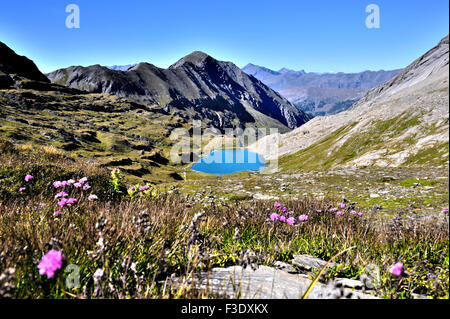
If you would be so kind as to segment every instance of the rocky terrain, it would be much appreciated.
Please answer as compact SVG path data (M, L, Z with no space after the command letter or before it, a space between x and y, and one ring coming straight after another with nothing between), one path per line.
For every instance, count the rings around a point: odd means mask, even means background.
M302 168L306 169L327 168L338 166L359 167L375 165L379 167L409 165L448 166L448 154L449 128L448 124L449 104L448 96L449 84L449 41L447 36L435 47L419 58L389 81L371 90L358 102L348 110L335 115L314 118L304 126L286 134L279 136L280 146L281 166L287 169ZM252 148L257 149L256 145Z
M315 116L332 115L348 109L353 104L361 98L370 89L384 83L397 74L401 70L383 71L366 71L358 73L316 73L310 72L289 70L284 68L278 71L274 71L266 68L251 64L249 64L243 68L243 71L257 78L270 87L277 91L300 109Z
M74 66L52 72L46 75L52 82L68 87L95 93L107 93L127 98L137 103L154 106L188 119L201 119L218 128L254 126L261 127L276 127L285 132L300 126L308 121L311 117L298 109L277 93L255 78L247 75L231 62L218 61L205 53L196 51L192 53L165 69L160 68L148 63L140 63L125 71L118 71L97 65L86 67Z

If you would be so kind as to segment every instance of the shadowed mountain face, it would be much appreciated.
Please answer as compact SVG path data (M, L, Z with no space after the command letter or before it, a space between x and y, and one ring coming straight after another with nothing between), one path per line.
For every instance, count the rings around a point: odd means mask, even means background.
M48 78L54 83L95 93L107 93L127 98L138 103L160 107L168 111L172 111L185 118L209 120L212 125L219 128L253 125L263 127L277 127L284 131L300 126L311 118L274 91L255 78L246 74L231 62L218 61L204 53L196 51L188 55L166 69L159 68L149 63L141 63L125 71L116 71L97 65L86 67L74 66L47 74Z
M17 55L16 53L4 44L5 43L0 42L0 88L5 88L9 87L13 85L17 79L24 78L34 81L38 81L46 83L49 83L49 80L41 73L33 62L26 57Z
M370 89L387 81L397 74L401 70L385 71L366 71L359 73L328 73L324 74L314 73L307 73L303 70L299 71L295 71L284 68L278 71L274 71L266 68L251 64L247 64L242 70L247 73L254 76L273 89L277 91L300 109L314 115L326 115L335 114L348 109L351 105L357 101Z

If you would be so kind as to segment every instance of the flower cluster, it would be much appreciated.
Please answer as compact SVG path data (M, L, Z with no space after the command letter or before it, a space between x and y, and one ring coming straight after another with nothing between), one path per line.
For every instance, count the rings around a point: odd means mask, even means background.
M24 177L25 182L27 182L31 181L34 177L32 175L28 174ZM26 187L22 186L19 188L19 192L24 192L26 189Z
M292 226L296 224L298 222L303 222L308 220L308 216L304 215L300 215L297 221L297 219L291 216L287 216L293 214L293 212L289 212L287 208L286 207L281 205L279 202L274 202L274 207L279 211L276 213L272 213L269 218L273 221L279 220L280 221L288 224Z
M62 181L55 181L52 183L55 189L61 189L59 188L65 189L60 191L53 197L58 200L57 204L61 209L67 206L69 207L74 205L78 203L78 199L73 197L69 197L69 187L73 187L72 190L77 189L81 189L85 191L90 189L91 187L88 182L88 177L83 177L77 181L73 179ZM91 194L87 197L90 202L99 198L95 194ZM56 210L53 215L56 217L60 215L63 212L60 210Z
M348 206L345 202L341 202L338 204L338 208L330 208L328 211L333 214L334 214L339 217L344 216L344 214L347 214L352 216L356 216L363 217L364 214L362 212L358 212L354 210L352 210L350 206ZM321 212L321 210L317 210L317 212ZM350 220L351 220L350 216L349 219Z

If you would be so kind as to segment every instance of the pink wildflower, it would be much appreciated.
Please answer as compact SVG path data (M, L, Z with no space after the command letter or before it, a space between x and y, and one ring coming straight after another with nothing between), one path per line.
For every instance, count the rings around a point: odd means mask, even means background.
M280 208L281 206L282 205L278 202L275 202L274 205L275 208Z
M53 249L43 256L38 266L40 276L46 274L48 278L52 278L57 270L61 269L63 263L64 257L61 251L58 251Z
M61 186L65 186L69 185L67 181L62 181L61 184Z
M448 213L449 212L448 208L443 208L442 211L444 213Z
M359 217L362 217L363 215L362 211L361 213L360 211L358 214Z
M34 178L33 176L28 174L28 175L25 176L24 180L27 182Z
M323 211L319 209L316 210L317 213L321 213Z
M66 198L62 198L57 204L61 207L63 207L68 203L68 199Z
M73 184L75 188L79 188L82 187L82 184L78 182L77 182Z
M270 216L270 219L273 221L278 220L280 219L280 215L276 213L272 213Z
M94 194L92 194L88 196L88 200L90 201L98 199L98 196Z
M403 271L403 266L404 266L402 262L397 262L392 268L391 266L390 273L398 277L400 277L402 275Z
M65 192L63 191L60 192L55 195L55 199L62 197L65 197L69 195Z
M134 185L131 186L131 190L133 193L136 189L136 186Z
M144 191L149 189L151 187L147 185L145 185L140 187L139 186L139 191Z
M332 213L334 213L338 211L338 209L336 208L331 208L329 211Z
M83 190L87 190L91 188L92 187L88 184L86 184L83 186Z
M282 207L281 210L283 213L287 212L287 208L286 207Z
M61 181L54 181L53 184L54 187L57 188L61 187L62 185Z
M75 180L71 179L70 179L67 181L68 182L66 183L70 185L75 183Z
M72 205L77 203L77 199L73 198L69 198L67 201L67 204Z
M286 221L289 225L294 225L296 221L297 220L293 217L289 217Z
M353 210L350 212L350 214L355 215L357 214L357 212Z
M87 182L88 180L88 178L86 177L81 178L78 182L81 184L83 184Z
M23 192L26 188L27 187L20 187L19 190L19 192Z
M280 216L279 220L283 222L286 222L286 217L284 216Z
M300 215L298 219L300 221L308 221L308 216L306 215Z
M342 216L343 215L342 211L339 211L335 214L338 216Z
M55 216L55 217L60 215L61 213L62 212L58 210L56 211L55 211L53 215Z
M344 202L340 202L342 203L339 203L339 207L342 209L346 208L346 204Z

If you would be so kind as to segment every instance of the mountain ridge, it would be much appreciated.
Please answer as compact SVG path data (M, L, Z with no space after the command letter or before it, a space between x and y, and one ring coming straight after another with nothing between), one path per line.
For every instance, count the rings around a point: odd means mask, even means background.
M387 81L397 74L400 70L385 71L386 70L372 71L368 70L357 73L346 73L342 72L334 73L320 73L300 71L296 71L283 68L277 71L251 64L247 64L242 70L245 72L254 76L286 98L298 108L315 116L335 114L347 109L364 95L366 91L374 87Z
M130 68L126 71L116 71L98 65L86 67L71 67L57 70L46 75L54 83L95 93L106 93L128 98L134 102L155 107L163 108L168 111L172 111L185 118L208 119L213 126L221 128L251 125L258 126L264 126L273 125L274 120L278 122L277 126L284 131L300 126L312 117L299 110L280 95L255 78L248 75L231 62L218 61L202 51L195 51L177 61L166 69L160 68L146 62L142 62Z

